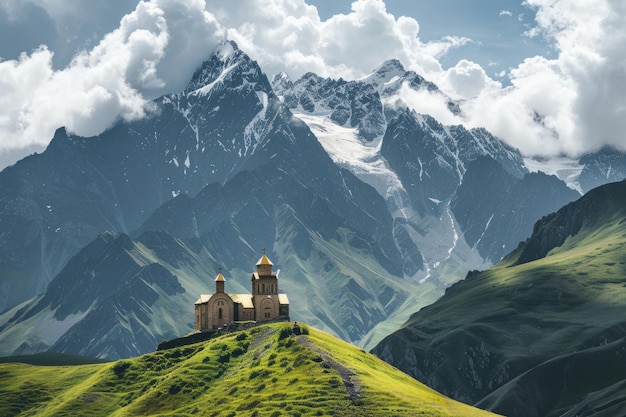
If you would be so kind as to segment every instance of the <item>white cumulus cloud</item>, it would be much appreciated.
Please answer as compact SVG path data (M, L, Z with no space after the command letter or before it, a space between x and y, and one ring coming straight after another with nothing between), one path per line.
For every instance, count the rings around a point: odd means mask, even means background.
M423 75L438 74L442 71L438 58L452 48L459 47L468 42L467 38L448 36L436 41L425 43L419 40L419 23L413 18L404 16L396 17L387 11L383 0L358 0L352 3L351 13L336 15L322 22L316 8L306 4L304 0L245 0L236 2L209 1L206 6L228 30L228 36L237 42L241 48L257 60L270 76L286 69L291 77L296 78L309 71L322 76L342 77L348 79L359 78L367 74L385 60L397 58L408 67Z
M626 82L626 34L623 29L626 19L626 3L620 0L606 0L573 2L561 0L527 0L527 4L537 10L536 19L537 25L528 32L528 36L546 36L554 42L558 56L552 59L538 56L528 58L509 72L512 86L499 90L488 90L461 106L468 116L467 123L474 126L483 126L529 155L551 155L566 154L574 156L586 151L593 151L604 145L611 145L626 151Z
M20 149L31 150L33 145L45 145L51 138L55 129L62 126L79 135L88 136L99 134L120 118L136 119L144 116L146 99L170 88L182 88L191 73L226 34L212 16L204 10L204 1L155 0L148 2L139 2L134 11L123 18L118 28L109 33L91 50L78 53L65 68L57 70L52 66L53 53L45 46L21 55L18 60L0 61L0 135L4 152L14 154Z
M623 29L626 12L626 3L621 0L526 0L524 4L536 15L535 26L528 30L527 36L544 36L554 44L553 55L529 57L508 72L510 86L493 80L479 64L463 59L445 69L440 62L450 50L472 43L472 47L481 47L468 38L447 36L435 41L423 42L420 38L420 26L416 18L392 15L382 0L355 0L349 12L322 21L316 8L301 0L242 0L236 1L204 0L142 0L132 9L128 0L120 1L119 8L130 10L106 36L79 43L84 48L59 68L53 45L45 45L0 63L0 169L4 161L45 145L59 126L84 136L98 134L120 118L135 119L144 116L146 101L163 93L182 90L193 72L221 39L234 39L270 76L284 69L294 79L309 71L325 76L360 79L385 60L395 58L437 85L452 98L459 99L465 119L448 116L442 96L420 97L405 91L403 95L409 104L446 122L465 123L468 127L483 126L526 154L554 155L563 153L576 154L608 143L625 148L623 134L626 128L626 33ZM33 4L47 12L58 33L69 33L70 22L81 21L81 31L98 20L80 0L0 0L0 8L8 16L17 19L24 4ZM103 0L93 0L92 9L103 13L113 3ZM508 10L501 10L500 17L510 17ZM106 12L106 19L113 19L113 12Z
M94 47L81 51L63 68L54 68L54 51L45 45L14 60L0 62L0 149L13 154L34 145L45 146L58 126L66 126L70 132L85 136L96 135L110 126L119 118L134 119L144 116L146 100L165 92L182 90L193 72L210 53L218 41L227 38L233 39L270 75L285 69L294 79L311 70L323 76L361 78L386 59L399 58L409 67L426 76L440 74L442 69L437 58L453 48L463 45L468 39L449 36L435 42L422 43L419 38L419 24L415 19L401 16L397 18L388 12L382 0L358 0L354 2L350 13L337 15L325 21L321 20L316 8L301 0L243 0L235 2L192 0L144 0L120 20L119 26L96 42ZM28 0L48 12L59 28L74 20L94 21L92 14L82 11L78 0ZM12 15L17 15L22 4L13 0L0 0L0 5ZM105 2L95 1L95 8L100 10Z
M488 76L485 71L479 64L466 60L461 60L453 67L445 71L437 80L439 87L448 92L453 98L468 99L473 98L486 93L499 90L502 86L500 82L495 81Z

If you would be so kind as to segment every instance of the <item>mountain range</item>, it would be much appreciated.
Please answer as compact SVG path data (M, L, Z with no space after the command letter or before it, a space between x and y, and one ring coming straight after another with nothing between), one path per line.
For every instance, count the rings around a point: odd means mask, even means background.
M25 354L48 350L114 359L150 352L160 340L183 335L192 329L193 303L200 293L211 291L211 281L222 268L230 292L246 292L248 274L263 247L281 271L280 286L290 295L292 319L305 321L368 349L403 323L411 313L431 303L470 269L484 269L499 261L531 234L535 221L579 197L589 186L622 175L626 158L612 149L582 157L576 184L539 172L530 172L521 154L485 130L443 125L429 115L415 113L402 98L407 89L444 100L451 114L459 114L461 107L432 84L394 60L386 62L361 81L334 80L308 73L293 83L283 72L269 81L257 64L232 42L224 42L196 71L185 90L152 101L146 119L130 122L121 121L96 138L76 137L60 127L45 152L27 157L0 173L0 309L0 354Z
M626 321L623 314L626 303L625 257L623 249L626 242L626 181L601 186L537 222L531 236L501 262L487 271L469 273L465 279L448 288L443 297L413 315L400 329L384 339L373 350L379 357L452 398L508 416L620 416L626 413L625 379L626 371Z

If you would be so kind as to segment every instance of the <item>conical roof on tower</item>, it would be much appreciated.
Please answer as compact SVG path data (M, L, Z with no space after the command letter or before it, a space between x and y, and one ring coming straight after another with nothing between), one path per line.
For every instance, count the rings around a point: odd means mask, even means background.
M225 282L225 279L221 272L220 271L214 281L217 282Z
M273 264L265 254L259 259L259 260L256 265L259 266L264 265L268 265L272 266Z

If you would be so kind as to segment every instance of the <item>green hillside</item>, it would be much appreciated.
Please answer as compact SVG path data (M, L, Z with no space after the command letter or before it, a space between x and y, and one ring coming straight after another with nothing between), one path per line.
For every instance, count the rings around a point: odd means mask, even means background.
M614 387L626 384L626 250L626 182L602 187L537 223L532 237L498 265L487 271L470 273L466 279L452 286L440 300L413 315L401 329L381 342L373 351L382 358L448 396L511 416L539 416L584 415L623 416L626 411L626 393L618 394ZM536 260L521 263L523 257Z
M281 323L261 326L249 330L232 333L206 342L148 354L137 358L102 364L67 366L39 366L11 363L0 365L0 416L133 416L138 415L165 416L406 416L488 416L493 414L450 400L366 352L318 330L305 328L307 335L293 336L290 324Z

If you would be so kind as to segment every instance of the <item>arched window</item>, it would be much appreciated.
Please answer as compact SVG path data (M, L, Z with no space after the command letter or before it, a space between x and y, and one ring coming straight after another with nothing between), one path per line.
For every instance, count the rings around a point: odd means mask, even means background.
M218 318L221 319L223 318L223 312L222 308L219 308L218 313Z
M262 284L262 293L265 293L265 284Z

